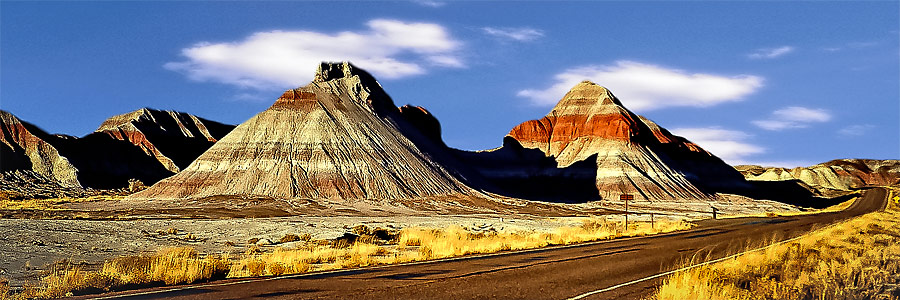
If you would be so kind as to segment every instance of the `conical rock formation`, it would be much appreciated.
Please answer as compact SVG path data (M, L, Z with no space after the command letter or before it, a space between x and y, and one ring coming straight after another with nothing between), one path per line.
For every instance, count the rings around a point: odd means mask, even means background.
M547 116L539 120L528 121L513 128L508 135L526 148L539 149L547 156L555 159L559 167L565 167L596 155L596 186L601 196L606 199L617 199L620 194L633 194L636 199L659 200L709 199L711 193L694 184L703 180L706 174L695 171L711 168L724 173L737 173L733 169L698 146L682 138L672 135L654 123L631 112L607 89L589 81L583 81L569 91ZM688 162L678 163L685 158ZM737 181L743 180L737 175Z
M303 87L287 91L270 107L237 127L177 175L163 180L142 192L132 195L129 199L164 199L197 198L226 195L242 196L261 195L278 198L333 199L410 199L452 195L473 195L479 193L470 188L413 141L426 139L421 132L415 132L377 82L370 75L348 63L322 63L313 82Z

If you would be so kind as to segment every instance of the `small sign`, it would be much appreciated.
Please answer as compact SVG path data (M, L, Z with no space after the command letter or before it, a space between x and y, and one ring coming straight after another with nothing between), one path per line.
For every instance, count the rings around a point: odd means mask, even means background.
M624 194L620 195L620 200L634 200L634 196L630 194Z

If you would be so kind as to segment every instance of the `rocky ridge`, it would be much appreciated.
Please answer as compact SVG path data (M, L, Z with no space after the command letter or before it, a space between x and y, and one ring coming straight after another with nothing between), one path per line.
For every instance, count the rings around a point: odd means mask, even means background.
M45 140L53 137L35 126L20 120L9 112L0 110L0 170L4 173L19 170L26 170L34 172L37 176L55 181L62 187L80 187L77 175L78 170L71 164L67 158L61 155L57 148Z
M155 158L169 171L176 173L189 164L219 139L232 130L234 126L203 119L190 114L172 111L163 111L143 108L138 110L124 114L114 116L104 121L95 132L105 134L114 139L128 142L136 146L146 154Z
M112 117L104 122L97 131L80 138L66 135L51 135L33 125L21 121L10 113L2 111L2 129L0 133L3 179L0 183L0 190L13 191L26 197L42 197L46 195L78 195L85 189L122 189L132 185L134 180L149 184L172 175L179 170L179 165L185 166L213 144L217 138L225 135L233 126L205 120L185 113L144 109Z
M741 165L736 167L749 181L800 181L811 190L819 194L828 196L869 186L877 186L896 185L900 184L900 160L845 159L838 159L827 162L806 167L787 168L775 167L766 167L751 165Z

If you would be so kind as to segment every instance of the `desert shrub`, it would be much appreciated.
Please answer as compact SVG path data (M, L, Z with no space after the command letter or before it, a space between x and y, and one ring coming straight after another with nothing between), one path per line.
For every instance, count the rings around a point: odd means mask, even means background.
M278 243L287 243L301 240L301 237L295 234L287 234L281 238Z

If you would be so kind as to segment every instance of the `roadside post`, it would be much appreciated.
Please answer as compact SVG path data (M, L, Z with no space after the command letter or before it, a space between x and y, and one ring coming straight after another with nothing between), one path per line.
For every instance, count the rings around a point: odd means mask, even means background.
M651 229L655 229L654 215L651 211L650 215L651 223Z
M634 200L634 196L630 194L624 194L620 195L620 200L623 200L625 203L625 229L626 233L628 229L628 213L629 215L628 206L628 201L630 200Z
M712 209L712 219L717 219L717 209L715 207L711 207Z

